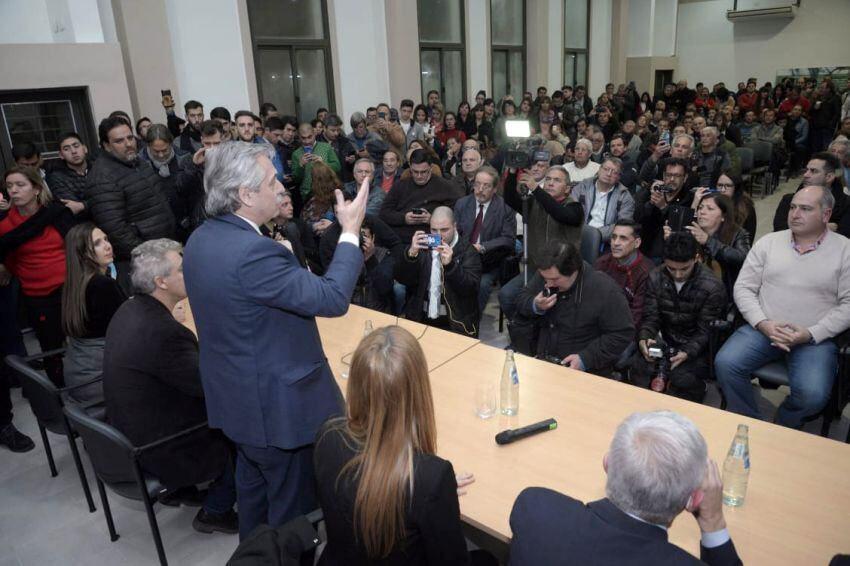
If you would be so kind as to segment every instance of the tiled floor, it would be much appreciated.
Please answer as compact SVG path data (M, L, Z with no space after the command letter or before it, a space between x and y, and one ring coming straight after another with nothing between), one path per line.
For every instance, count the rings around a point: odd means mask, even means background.
M91 565L149 565L158 563L145 514L142 505L111 495L110 501L120 539L111 543L87 458L83 455L98 510L94 513L88 513L67 443L64 438L49 434L59 472L55 479L50 476L35 420L19 389L14 389L15 425L37 441L37 449L25 454L12 454L0 448L0 566ZM174 565L223 565L238 544L236 535L206 535L195 532L190 525L196 509L186 507L178 509L156 506L156 513L169 561ZM505 335L498 333L498 309L493 295L482 322L482 340L499 348L508 344ZM756 203L760 235L769 231L775 207L782 192L793 189L797 182L782 185L776 194ZM771 415L783 396L782 390L766 393L762 401L765 414ZM845 411L841 421L832 425L832 438L843 439L847 432L850 411ZM716 407L719 403L719 396L713 387L706 402ZM806 431L819 431L820 421L807 424Z

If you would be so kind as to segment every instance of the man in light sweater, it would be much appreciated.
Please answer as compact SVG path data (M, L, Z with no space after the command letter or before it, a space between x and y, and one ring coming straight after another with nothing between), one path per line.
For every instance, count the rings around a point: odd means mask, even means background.
M820 186L807 186L794 195L788 216L789 229L766 235L756 242L746 260L734 288L735 302L747 323L733 334L718 353L715 362L717 379L726 396L729 410L756 418L760 418L751 383L751 372L767 363L784 358L788 368L790 393L778 409L775 421L785 426L800 428L805 418L818 413L828 401L837 369L837 347L833 339L850 326L850 240L827 228L835 198L830 191Z

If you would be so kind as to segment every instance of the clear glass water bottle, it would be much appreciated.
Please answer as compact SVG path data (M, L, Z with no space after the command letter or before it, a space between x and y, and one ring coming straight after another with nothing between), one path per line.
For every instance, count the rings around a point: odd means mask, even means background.
M728 506L736 507L742 505L745 499L750 469L750 459L748 441L748 426L740 424L723 465L723 503Z
M514 354L513 350L507 350L500 383L500 409L502 414L510 416L514 416L518 413L519 403L519 382L518 375L514 359Z

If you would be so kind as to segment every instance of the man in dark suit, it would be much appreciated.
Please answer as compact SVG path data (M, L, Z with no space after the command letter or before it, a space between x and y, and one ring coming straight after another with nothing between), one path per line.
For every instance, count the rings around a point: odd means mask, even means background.
M708 458L705 440L691 420L670 411L658 411L649 413L634 413L620 423L602 465L607 473L606 498L586 504L546 488L526 488L516 499L510 518L513 535L510 551L512 566L547 564L618 565L693 565L706 563L712 566L742 565L727 530L722 508L722 484L717 464ZM701 530L700 560L668 542L667 530L677 516L685 510L693 514Z
M458 200L454 206L455 219L458 233L467 238L481 257L482 271L478 297L479 313L483 313L493 287L499 278L501 262L514 252L517 226L516 212L506 204L503 198L496 194L499 176L494 168L484 165L474 174L473 193Z
M405 310L406 318L468 336L477 337L479 318L477 299L480 280L481 264L479 254L465 237L461 237L457 231L452 210L447 207L437 207L430 216L430 235L418 230L413 236L410 247L395 267L395 278L408 288L408 297ZM428 239L439 238L439 243L435 246L429 245Z
M296 257L282 244L260 235L259 227L276 216L284 188L276 179L271 145L228 142L217 147L206 156L205 186L207 191L205 207L210 218L190 236L185 255L186 282L201 345L200 360L210 426L219 428L237 444L236 480L240 519L240 537L244 539L259 523L276 527L317 507L313 483L312 444L321 423L341 410L341 396L324 354L314 316L336 317L345 314L364 260L358 241L369 189L365 183L354 200L346 203L338 190L336 215L343 229L333 259L323 278L302 269Z
M117 310L107 329L103 365L103 384L107 419L138 447L171 435L207 420L198 359L198 343L193 333L175 319L172 313L176 304L186 296L182 270L181 244L167 239L149 240L133 249L131 259L131 279L136 295ZM160 501L166 504L198 500L194 485L214 479L193 522L193 527L200 532L237 532L238 519L232 508L236 500L231 445L221 433L205 428L143 454L141 460L143 469L158 479L168 488L168 492L160 495Z

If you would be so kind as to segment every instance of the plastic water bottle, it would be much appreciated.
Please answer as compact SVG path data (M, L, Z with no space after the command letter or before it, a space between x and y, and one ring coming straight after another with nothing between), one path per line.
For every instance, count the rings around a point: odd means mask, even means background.
M745 499L750 469L750 461L748 441L748 425L740 424L723 465L723 504L734 507L742 505Z
M513 416L518 413L519 403L519 382L518 375L514 359L514 353L511 349L507 351L500 383L500 409L502 414L509 416Z

